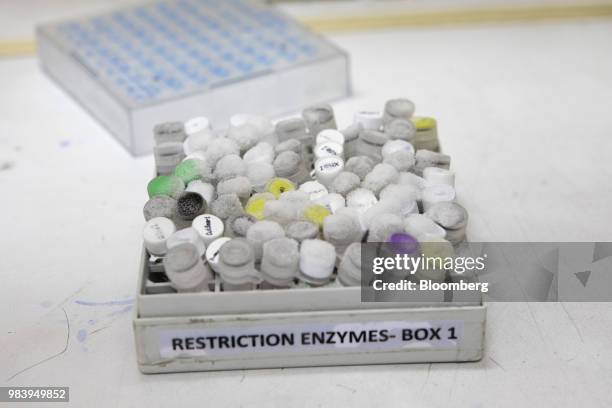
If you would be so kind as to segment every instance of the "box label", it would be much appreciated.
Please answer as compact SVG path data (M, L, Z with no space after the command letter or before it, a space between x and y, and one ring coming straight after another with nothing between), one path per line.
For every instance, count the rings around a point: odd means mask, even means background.
M211 356L225 356L257 352L286 354L293 353L308 353L313 354L334 352L391 351L409 349L450 349L458 347L463 338L463 321L453 320L438 320L434 321L374 321L366 322L290 324L286 325L253 325L241 327L222 327L193 329L163 330L159 334L160 357L165 358Z

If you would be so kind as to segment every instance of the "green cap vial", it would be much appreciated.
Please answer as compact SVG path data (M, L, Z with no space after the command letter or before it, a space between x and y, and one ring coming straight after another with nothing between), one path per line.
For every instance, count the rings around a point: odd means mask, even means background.
M181 179L175 176L169 176L163 175L154 178L148 183L147 190L150 198L157 196L168 196L173 198L177 198L185 188L185 185Z
M191 159L187 159L183 161L177 165L174 171L174 175L182 180L185 185L189 184L192 181L201 179L203 174L210 172L206 164L203 160L193 158Z

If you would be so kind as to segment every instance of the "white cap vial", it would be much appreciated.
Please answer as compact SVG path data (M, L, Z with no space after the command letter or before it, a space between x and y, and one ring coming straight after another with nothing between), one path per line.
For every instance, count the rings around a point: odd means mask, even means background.
M156 217L149 220L145 225L143 231L144 246L150 254L157 256L163 256L167 250L167 241L170 236L176 232L175 224L169 219L164 217Z
M406 141L402 140L389 140L382 146L381 153L384 158L398 151L408 151L414 156L415 150L412 144Z
M382 126L383 122L383 114L379 111L357 111L353 117L354 123L358 123L362 125L364 129L376 130L380 130Z
M169 249L167 254L163 261L165 271L168 278L172 283L172 286L180 292L186 292L203 291L208 290L208 284L212 279L213 275L208 265L205 265L194 244L184 242Z
M333 215L337 210L346 206L345 199L343 196L337 193L330 193L323 196L314 201L314 203L321 205L327 208Z
M328 283L333 274L336 260L336 252L334 246L328 242L321 240L315 239L313 240L306 240L302 242L300 252L300 260L299 264L300 274L300 279L313 286L320 286Z
M177 231L168 238L166 244L168 249L179 245L183 243L189 243L195 246L200 256L204 255L206 246L203 240L197 231L192 227L188 228L185 228Z
M426 211L434 204L442 202L451 202L455 200L456 194L454 187L446 184L439 184L426 187L422 192L422 196L423 210Z
M261 258L263 253L263 244L268 241L277 238L285 237L285 232L281 225L276 222L267 220L262 220L251 226L247 232L246 237L254 249L255 257L258 262Z
M202 214L195 218L192 222L192 228L196 230L206 245L209 245L210 243L223 236L224 232L224 224L222 220L214 215L210 214Z
M371 190L377 197L383 188L390 184L396 183L399 177L399 173L392 165L385 163L381 163L376 165L373 169L364 179L362 183L362 187Z
M378 200L372 191L364 188L358 188L349 193L346 199L347 206L356 209L360 213L364 213L375 204L379 201Z
M346 171L343 171L334 179L330 186L330 192L339 194L343 196L347 196L350 192L360 187L361 181L359 177L354 173Z
M188 137L195 134L200 134L203 132L209 133L207 132L212 129L211 123L208 118L202 116L198 117L194 117L184 122L184 131L187 136Z
M324 129L316 135L316 141L315 139L316 145L325 143L330 142L338 144L343 145L345 141L345 137L343 133L335 129Z
M349 245L344 253L338 269L338 280L342 286L360 286L361 282L361 243L356 242Z
M327 188L322 184L317 181L307 181L299 186L298 190L308 194L310 200L313 201L319 198L328 194Z
M323 185L328 186L332 183L336 176L341 173L344 169L344 162L342 158L338 157L325 157L327 158L318 159L315 163L314 169L317 180Z
M266 242L263 246L263 254L261 264L261 270L264 280L273 285L279 287L287 287L291 285L295 277L297 277L299 270L299 257L298 242L289 238L277 238Z
M286 236L299 242L301 242L307 239L313 239L318 238L319 234L319 226L315 223L308 221L295 221L288 223L285 227Z
M327 141L329 142L324 142L316 145L314 151L315 159L319 159L327 157L344 157L344 152L343 145L335 142Z
M337 256L341 256L344 252L348 245L354 242L361 242L362 234L361 226L358 220L346 214L335 214L325 218L323 225L323 235L326 241L330 242L336 249Z
M228 237L222 237L213 241L207 246L205 254L206 261L215 272L219 272L217 266L219 263L219 252L222 246L227 242L232 239Z
M427 181L429 185L444 184L454 187L455 183L455 175L454 171L446 169L435 167L427 167L423 169L423 178Z
M204 182L200 180L193 180L186 187L185 191L191 192L195 192L201 195L204 199L208 205L213 201L215 193L215 188L212 184Z
M445 230L428 217L422 214L413 214L404 219L404 228L407 233L412 235L418 239L425 236L434 237L444 239L446 234Z
M255 268L255 257L253 248L249 242L243 238L235 238L228 241L222 245L219 251L219 260L217 266L217 270L223 282L233 285L250 284L255 284L261 282L261 277L259 273Z

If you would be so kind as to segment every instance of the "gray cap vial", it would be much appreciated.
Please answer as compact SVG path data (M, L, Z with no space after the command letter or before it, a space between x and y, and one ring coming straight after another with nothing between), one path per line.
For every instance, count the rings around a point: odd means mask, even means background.
M184 129L184 124L181 122L168 122L155 125L153 130L155 143L159 144L167 142L184 142L187 136Z
M234 238L222 245L219 251L219 260L217 266L217 270L224 282L234 285L238 285L248 283L258 283L262 280L259 273L255 268L255 258L253 248L247 239L239 238Z
M385 124L389 122L394 119L400 118L408 120L413 116L415 109L415 104L411 101L407 99L403 98L394 99L388 100L385 104L383 120Z
M441 202L433 204L426 212L425 215L432 219L436 223L446 230L446 239L453 244L459 243L465 240L466 229L468 221L468 214L465 208L454 202Z
M165 272L174 287L180 292L190 292L208 290L208 283L212 278L212 273L209 267L205 265L195 245L188 243L182 243L169 249L163 261Z
M410 142L414 141L417 133L416 127L412 121L405 119L393 119L385 125L384 132L391 140L402 140Z
M369 157L376 162L382 161L382 146L389 140L387 135L378 131L365 129L360 132L359 138L355 147L355 151L357 155L361 155Z
M400 150L392 153L383 158L383 162L392 165L397 171L404 172L409 170L414 167L415 163L415 158L412 152L405 150Z
M280 143L275 146L275 151L278 155L279 154L286 151L291 151L299 154L302 150L302 146L299 140L291 138Z
M445 154L435 152L428 150L423 150L417 150L415 155L416 163L414 167L414 171L417 175L421 176L424 169L428 167L437 167L446 169L450 168L451 157Z
M246 173L246 165L240 156L234 154L230 154L223 157L216 162L214 173L216 178L220 181L240 176L244 176Z
M176 214L177 201L173 198L167 196L163 196L155 196L149 199L145 205L143 211L146 222L152 219L152 218L161 217L172 219Z
M376 222L371 222L368 237L368 242L386 242L391 235L395 233L405 233L404 224L401 217L395 214L382 214L376 218Z
M345 171L350 172L356 174L362 181L366 176L367 174L371 172L375 165L374 160L367 156L356 156L349 158L345 165Z
M244 211L241 202L238 196L232 193L233 194L221 194L214 200L210 206L211 213L216 216L224 220L225 220L233 215L239 215L245 212Z
M388 185L397 182L400 173L390 164L382 163L375 166L373 170L367 175L362 183L362 187L368 189L378 196L381 190Z
M268 241L277 238L285 237L285 232L281 225L276 222L267 220L263 220L257 222L248 229L246 236L247 239L253 247L255 254L256 260L260 260L263 254L263 244Z
M227 219L226 224L227 225L226 229L228 236L235 237L246 237L246 234L249 228L257 222L257 219L251 215L248 214L234 215Z
M157 173L160 175L169 175L173 173L177 165L186 157L183 148L183 144L179 142L164 142L154 146L153 150Z
M338 268L338 281L344 286L360 286L361 282L361 243L351 243L346 250Z
M337 127L334 115L333 108L328 104L318 104L309 107L303 110L302 115L309 130L310 135L313 139L314 144L314 138L321 131L325 129L337 129Z
M295 240L301 242L307 239L313 239L318 238L319 234L319 227L317 224L307 221L293 221L295 222L288 223L285 227L287 237Z
M246 202L250 196L252 191L252 185L251 181L248 177L242 176L224 180L220 182L217 186L217 192L219 195L226 194L236 194L240 198L242 202Z
M296 153L292 151L285 151L277 155L273 163L274 170L277 177L281 177L288 178L298 172L300 167L301 161L301 157Z
M307 137L306 128L306 124L303 118L290 118L289 119L278 121L275 127L275 131L277 136L280 143L284 142L290 139L294 139L301 140Z
M276 286L289 286L298 274L299 257L298 242L289 238L275 238L264 243L263 248L263 254L261 264L261 270L264 280Z
M352 191L360 187L361 181L359 176L354 173L347 171L342 171L332 182L329 191L332 193L336 193L340 194L345 197Z
M187 191L183 191L177 200L176 213L179 218L185 220L192 220L199 215L205 213L207 208L207 204L205 200L199 193Z

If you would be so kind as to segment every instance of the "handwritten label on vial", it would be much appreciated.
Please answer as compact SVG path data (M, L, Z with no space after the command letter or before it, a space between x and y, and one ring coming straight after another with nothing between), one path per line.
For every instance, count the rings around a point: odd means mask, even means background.
M387 321L353 322L330 324L300 324L265 326L207 328L161 331L158 336L160 354L161 358L232 356L257 352L274 353L286 353L290 352L315 354L332 352L395 351L410 349L453 349L459 346L463 338L463 321L456 320L416 321Z

